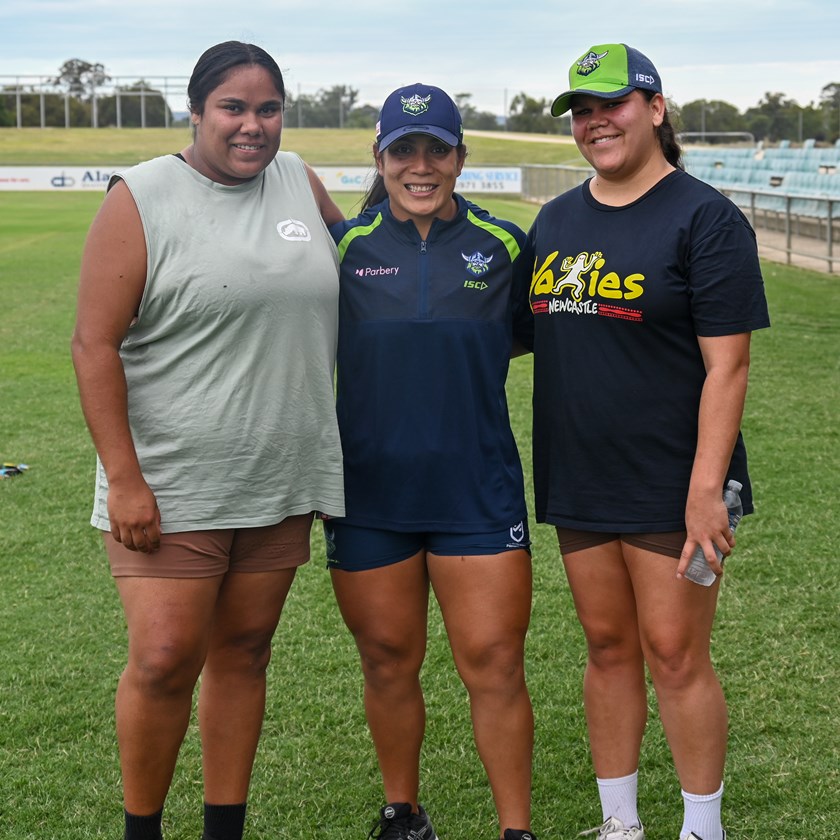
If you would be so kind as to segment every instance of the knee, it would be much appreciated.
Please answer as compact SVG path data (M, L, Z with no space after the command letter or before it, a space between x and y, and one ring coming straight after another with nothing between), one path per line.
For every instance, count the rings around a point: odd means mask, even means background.
M587 641L588 661L590 666L600 670L608 671L618 669L643 667L643 657L641 647L634 628L634 634L623 634L606 631L587 633Z
M203 664L203 656L199 651L180 646L174 643L162 643L155 645L145 645L130 652L129 661L124 676L143 694L160 697L171 696L192 692Z
M709 657L679 643L662 641L649 644L646 657L652 680L658 689L677 691L685 688L690 685L707 669L711 669L711 662Z
M488 691L514 693L521 689L525 684L524 661L524 645L520 638L473 643L457 653L458 668L467 689L472 693L476 691Z
M273 632L255 631L245 631L238 634L215 640L211 645L207 658L206 669L234 671L243 675L259 678L264 677L271 658L271 645Z
M425 645L418 645L381 637L368 637L361 639L357 637L357 644L361 660L361 667L367 682L382 685L399 683L408 680L415 680L419 678L419 674L425 654Z

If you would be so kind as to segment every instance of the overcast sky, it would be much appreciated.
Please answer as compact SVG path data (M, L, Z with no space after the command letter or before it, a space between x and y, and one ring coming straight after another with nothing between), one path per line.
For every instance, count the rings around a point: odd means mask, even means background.
M552 97L566 89L568 65L592 44L623 41L647 53L661 73L666 94L679 105L697 99L723 99L743 110L758 103L767 92L780 92L804 105L818 102L823 86L840 80L840 0L587 0L573 3L560 0L451 0L409 3L383 0L251 0L239 3L217 0L0 0L0 84L9 84L8 76L51 76L70 57L104 64L108 73L126 83L142 78L189 76L201 51L222 40L237 39L260 44L278 60L291 92L309 93L340 83L359 89L359 101L378 106L391 89L416 81L439 85L451 93L470 92L477 107L499 113L520 90L537 97Z

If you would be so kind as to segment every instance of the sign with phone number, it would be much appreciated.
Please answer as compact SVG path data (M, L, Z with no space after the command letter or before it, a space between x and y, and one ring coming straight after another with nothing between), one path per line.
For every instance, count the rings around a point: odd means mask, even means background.
M37 166L33 167L0 167L0 191L104 191L112 174L120 170L115 168L70 166L66 167ZM464 169L457 183L457 191L465 193L499 193L516 194L521 193L521 170L517 167L475 168L471 167ZM375 171L369 167L317 167L313 169L330 192L365 192Z
M521 193L521 170L517 167L498 167L494 168L465 168L457 182L457 191L467 193L506 193L517 194ZM371 167L315 167L315 171L329 192L365 192L376 172Z

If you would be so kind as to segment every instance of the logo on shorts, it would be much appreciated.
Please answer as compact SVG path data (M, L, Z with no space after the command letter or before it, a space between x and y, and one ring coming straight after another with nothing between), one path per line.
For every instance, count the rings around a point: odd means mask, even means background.
M326 554L328 559L333 560L335 559L336 548L334 540L335 534L334 529L330 529L325 524L324 531L326 547Z
M288 241L311 241L311 234L306 224L299 220L289 218L289 219L279 222L276 227L279 234L282 238Z
M524 522L520 521L517 525L511 527L509 532L512 540L517 543L520 544L524 541Z

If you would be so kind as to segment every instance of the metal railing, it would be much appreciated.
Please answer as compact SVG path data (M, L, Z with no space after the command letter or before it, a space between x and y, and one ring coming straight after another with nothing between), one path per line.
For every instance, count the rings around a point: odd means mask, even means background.
M728 196L747 216L756 232L763 249L784 254L783 261L790 265L798 258L825 263L829 274L839 270L840 257L835 256L835 243L840 243L840 195L791 193L779 192L785 188L758 189L745 184L712 184L723 194ZM522 200L544 203L583 182L594 173L590 168L564 165L522 165Z
M825 261L828 273L833 273L840 258L834 256L834 242L840 242L840 196L788 193L780 194L778 190L756 189L739 185L715 186L720 192L729 197L745 212L758 235L763 230L783 234L782 244L777 244L767 237L760 239L764 248L784 253L787 265L793 264L793 257ZM807 246L813 242L815 247L811 249Z
M60 127L69 128L71 124L71 105L75 101L90 107L90 124L94 129L100 126L99 107L102 100L114 98L115 102L114 124L119 128L123 128L123 104L126 100L139 99L140 117L140 127L146 127L147 101L163 99L163 126L169 128L172 121L170 102L186 101L187 77L151 77L144 79L125 77L112 77L107 84L98 85L83 99L60 89L48 77L0 76L0 95L14 102L15 126L19 128L28 127ZM63 121L47 120L47 104L50 99L63 101ZM38 103L38 121L24 121L24 105L26 101Z
M522 165L521 169L522 177L522 199L538 203L545 203L560 194L578 185L594 174L592 168L586 167L563 165Z

